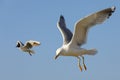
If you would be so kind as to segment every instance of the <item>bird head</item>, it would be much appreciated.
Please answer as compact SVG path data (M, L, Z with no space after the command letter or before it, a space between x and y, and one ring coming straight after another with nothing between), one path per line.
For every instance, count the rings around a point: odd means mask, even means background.
M17 41L16 47L19 48L22 46L24 46L24 45L21 41Z
M62 54L62 50L63 49L59 48L56 50L56 54L54 58L55 60Z

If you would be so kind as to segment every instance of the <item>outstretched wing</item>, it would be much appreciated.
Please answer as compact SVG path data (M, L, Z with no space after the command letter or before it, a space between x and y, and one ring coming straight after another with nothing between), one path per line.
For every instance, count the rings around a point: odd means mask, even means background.
M39 46L40 44L40 42L31 40L29 41L27 41L25 45L25 47L29 49L35 46Z
M57 24L57 26L62 35L63 39L63 45L66 44L68 44L71 40L73 34L72 33L66 26L65 20L63 16L61 15L59 20Z
M30 42L26 42L25 46L24 47L28 49L29 49L33 47L31 43Z
M93 26L97 24L99 24L103 22L110 17L115 10L115 7L110 7L112 8L109 8L99 11L84 18L80 20L75 24L75 28L72 40L71 41L71 46L75 45L73 46L79 46L85 43L86 41L88 29Z

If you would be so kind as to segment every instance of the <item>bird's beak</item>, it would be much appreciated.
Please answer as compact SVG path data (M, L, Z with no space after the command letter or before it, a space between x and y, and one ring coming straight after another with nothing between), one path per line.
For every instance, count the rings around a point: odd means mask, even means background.
M59 56L60 55L55 55L54 59L56 60Z

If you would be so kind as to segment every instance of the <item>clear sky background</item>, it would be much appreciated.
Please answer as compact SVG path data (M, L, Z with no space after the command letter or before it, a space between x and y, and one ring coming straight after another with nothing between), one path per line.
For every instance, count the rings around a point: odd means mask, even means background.
M120 0L50 0L0 0L0 80L120 80ZM98 49L98 54L94 56L85 56L85 62L87 67L87 71L80 72L80 71L77 65L77 59L73 57L60 57L56 60L54 60L55 53L57 48L59 48L62 44L62 37L59 31L56 26L56 24L61 14L65 16L67 27L73 32L74 27L74 23L81 18L85 17L85 16L105 8L111 7L112 6L116 6L116 10L111 17L102 24L94 27L89 31L87 43L83 47L87 49L94 48ZM21 51L15 47L18 40L22 41L24 43L28 40L36 40L42 42L41 46L33 48L36 52L37 53L32 56L28 54Z

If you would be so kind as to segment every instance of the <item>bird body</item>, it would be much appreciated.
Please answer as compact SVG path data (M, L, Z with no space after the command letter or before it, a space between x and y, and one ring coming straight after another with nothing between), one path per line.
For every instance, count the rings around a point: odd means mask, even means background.
M101 10L85 17L82 19L78 20L75 24L74 28L74 32L72 33L66 26L64 17L61 15L59 20L57 24L57 26L62 35L63 39L63 44L60 48L59 47L56 51L55 59L57 59L57 57L62 56L72 56L77 57L78 61L78 65L81 71L82 71L82 68L80 64L80 59L81 57L83 61L83 65L85 70L87 69L85 64L84 63L84 57L82 56L87 55L94 55L98 52L97 51L96 49L92 49L86 50L88 49L81 48L82 45L86 43L88 31L91 27L95 26L95 25L103 23L104 21L110 17L115 10L116 9L113 5L113 7Z
M57 49L56 53L62 53L59 55L64 56L74 56L75 57L85 55L94 55L98 52L97 51L96 49L92 49L88 50L83 48L78 47L74 48L76 47L72 47L68 45L63 45L61 48Z
M29 55L36 53L34 51L29 48L28 48L24 46L20 46L22 47L18 48L24 52L27 52L31 54Z

